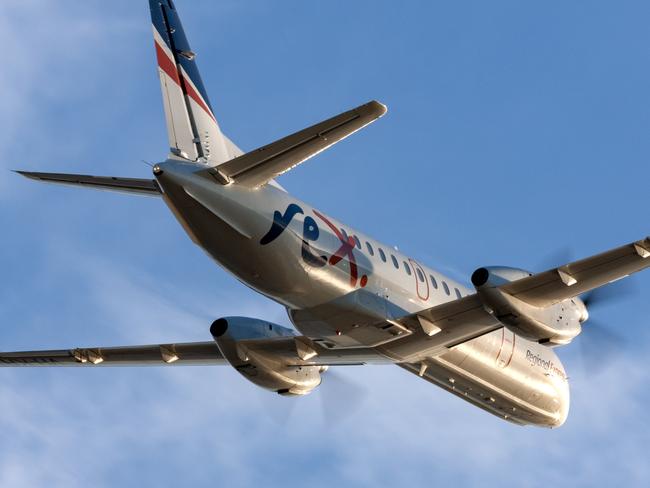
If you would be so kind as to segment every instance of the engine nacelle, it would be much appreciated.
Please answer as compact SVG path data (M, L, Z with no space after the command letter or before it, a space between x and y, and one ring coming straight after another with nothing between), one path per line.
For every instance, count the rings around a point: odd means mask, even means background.
M247 317L228 317L219 319L213 322L210 331L221 352L228 362L245 378L260 387L285 395L304 395L309 393L321 383L321 373L328 369L324 366L286 366L287 356L260 349L255 348L253 343L246 344L249 340L287 337L292 337L297 335L293 330L269 322Z
M530 272L521 269L502 267L484 267L476 270L472 275L471 279L486 310L507 327L518 335L540 343L567 344L581 332L581 324L587 317L586 308L581 300L577 298L563 301L548 307L535 307L497 288L507 283L531 276Z

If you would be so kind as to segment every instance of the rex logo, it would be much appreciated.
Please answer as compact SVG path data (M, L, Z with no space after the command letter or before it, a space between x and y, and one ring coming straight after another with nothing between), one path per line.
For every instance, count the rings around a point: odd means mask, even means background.
M306 215L303 223L302 244L302 259L309 265L314 267L335 266L344 259L349 263L350 285L356 288L358 281L363 288L367 285L368 277L364 274L359 281L358 272L358 268L354 254L355 241L352 237L346 236L325 216L314 210L315 216L327 225L340 241L340 246L336 252L329 257L315 254L310 244L318 239L320 235L320 230L316 221L313 217ZM298 214L304 214L303 208L292 202L284 212L275 211L272 225L268 232L260 240L260 245L268 245L279 237Z

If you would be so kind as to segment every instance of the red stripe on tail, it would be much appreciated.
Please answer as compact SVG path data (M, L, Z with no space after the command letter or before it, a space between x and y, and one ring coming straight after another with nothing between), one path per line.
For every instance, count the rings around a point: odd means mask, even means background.
M195 91L190 82L189 83L187 79L184 75L184 85L187 93L204 111L216 122L215 118L211 111L200 95Z
M158 64L160 68L165 73L179 86L181 85L176 64L172 61L159 44L158 42L155 42L156 52Z
M170 58L159 44L158 42L155 42L156 52L159 68L165 73L179 86L181 86L187 94L193 100L216 122L216 120L210 109L199 94L193 87L186 77L183 75L183 84L181 85L181 81L178 69L174 61Z

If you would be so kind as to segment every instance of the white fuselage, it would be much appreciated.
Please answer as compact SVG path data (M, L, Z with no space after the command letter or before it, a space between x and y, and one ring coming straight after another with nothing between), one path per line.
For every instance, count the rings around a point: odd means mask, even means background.
M161 171L156 177L165 194L165 200L192 239L220 264L245 284L286 307L295 326L300 332L333 348L372 347L405 369L421 374L411 353L401 350L388 332L375 326L470 294L474 291L388 246L331 218L273 185L253 190L233 185L223 186L195 173L205 166L171 160L157 165ZM562 424L568 415L569 393L567 378L561 363L552 349L524 339L503 328L426 358L429 365L425 378L480 407L516 423L554 427Z

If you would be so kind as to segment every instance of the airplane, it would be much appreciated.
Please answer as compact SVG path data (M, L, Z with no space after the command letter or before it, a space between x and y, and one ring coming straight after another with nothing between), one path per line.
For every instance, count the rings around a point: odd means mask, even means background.
M220 129L173 0L149 0L157 62L170 148L167 158L153 166L153 179L17 171L21 175L39 181L162 198L192 241L243 284L285 307L296 330L254 317L220 317L210 325L211 340L199 342L0 353L0 367L33 366L230 365L254 385L285 396L304 396L318 387L330 368L353 365L394 364L496 416L514 424L555 428L567 421L570 399L569 380L555 349L577 338L589 316L588 293L650 266L650 241L649 237L611 250L538 273L501 266L482 266L471 275L471 289L291 196L275 179L383 116L388 109L374 100L244 154Z

